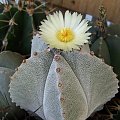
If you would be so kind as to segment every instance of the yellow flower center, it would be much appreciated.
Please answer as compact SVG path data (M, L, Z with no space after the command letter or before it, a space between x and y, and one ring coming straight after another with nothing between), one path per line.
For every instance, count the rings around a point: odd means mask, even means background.
M64 28L62 29L57 32L57 36L58 40L62 41L60 42L65 42L66 43L72 41L74 39L74 35L73 31L69 28Z

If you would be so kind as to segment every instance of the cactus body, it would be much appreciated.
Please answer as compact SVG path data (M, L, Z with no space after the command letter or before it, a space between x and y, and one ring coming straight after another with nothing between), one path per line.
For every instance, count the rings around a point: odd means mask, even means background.
M9 91L10 77L14 74L15 70L15 68L17 68L21 63L23 59L23 58L20 54L13 52L7 51L5 51L0 53L0 119L14 119L14 117L19 117L18 116L18 112L20 116L19 118L24 116L25 112L24 114L23 110L20 110L18 106L17 108L14 103L12 103L9 92L7 91ZM15 116L14 115L15 113Z
M32 8L28 9L27 8L28 3L25 2L20 0L20 2L24 2L20 4L14 5L13 4L9 5L8 4L9 8L6 12L4 9L2 13L0 13L0 35L1 33L0 40L0 49L3 50L9 50L15 52L22 53L20 54L26 55L30 54L31 48L31 42L34 32L36 32L37 29L38 31L38 26L40 25L40 21L44 18L45 18L45 14L41 9L40 4L42 7L41 2L35 3L33 4L35 4L33 12L31 14L30 10L32 10ZM22 4L22 6L20 5ZM30 5L29 7L31 7Z
M111 64L114 68L115 73L119 76L120 79L120 46L119 48L120 42L120 37L112 36L111 35L109 36L108 37L106 41L108 45L109 53L110 51Z
M12 78L14 80L15 77L17 79L13 82L10 83L15 87L11 87L10 90L11 92L15 90L16 88L16 94L19 94L19 96L17 99L18 102L17 105L21 105L21 108L25 108L23 109L34 111L38 109L39 108L38 112L37 110L37 114L38 114L44 118L43 115L43 108L42 104L43 100L44 88L46 80L50 65L52 61L52 55L49 53L44 52L39 54L37 54L37 56L32 57L27 60L23 61L23 62L20 67L19 67L17 72L16 72ZM16 97L14 98L15 95L11 94L11 98L12 96L13 98L12 101L14 102L16 101ZM27 99L22 99L21 101L21 97L24 98L24 97ZM18 80L19 82L21 84L18 84ZM23 81L19 80L22 79ZM17 88L18 86L18 90ZM25 103L27 104L24 104Z
M74 52L62 52L62 55L55 54L53 59L52 51L47 51L44 45L42 43L42 47L37 47L41 45L37 43L39 38L37 39L33 39L32 50L33 51L31 57L22 63L16 72L12 77L12 80L10 84L10 89L9 91L13 102L25 109L30 111L34 111L38 109L36 113L44 119L51 120L74 120L72 119L80 120L84 120L89 117L92 113L109 100L117 93L118 83L116 76L112 71L111 67L107 65L98 58L94 56L90 55L90 53L73 51ZM41 48L46 50L41 51ZM33 47L39 48L38 50ZM41 43L41 40L38 42Z
M120 46L119 48L120 42L120 28L119 30L120 26L119 28L120 25L112 25L107 28L108 34L106 37L107 38L100 38L95 41L91 46L91 50L94 51L95 55L99 57L100 58L104 59L105 63L109 64L110 65L114 68L114 72L117 74L119 79L120 79Z
M0 55L0 67L11 68L9 69L15 70L15 68L16 68L20 65L23 60L23 58L20 54L13 52L7 51L3 51L5 52L1 52Z
M108 34L112 35L116 35L120 37L120 24L114 24L112 25L107 28Z
M94 52L96 56L101 58L104 59L105 62L109 65L111 65L110 55L109 50L106 43L103 39L104 38L99 38L99 39L95 41L93 45L91 46L91 50L94 51Z

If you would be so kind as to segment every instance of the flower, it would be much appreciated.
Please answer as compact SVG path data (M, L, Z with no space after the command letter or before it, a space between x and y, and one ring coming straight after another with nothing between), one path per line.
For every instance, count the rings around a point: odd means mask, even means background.
M56 12L52 15L48 15L47 18L48 19L41 22L40 31L41 37L45 42L47 44L52 48L55 48L60 49L66 51L71 51L73 49L80 49L80 46L84 45L84 43L88 43L88 40L91 33L87 33L88 29L89 31L90 26L88 26L88 21L84 19L82 21L82 15L75 12L72 15L68 10L66 10L64 17L61 11L57 12Z

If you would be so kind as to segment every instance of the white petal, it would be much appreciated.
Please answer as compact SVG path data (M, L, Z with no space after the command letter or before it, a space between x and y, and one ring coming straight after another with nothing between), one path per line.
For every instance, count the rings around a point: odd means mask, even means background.
M85 19L83 20L82 21L77 27L76 29L75 27L75 31L79 31L77 30L81 29L82 26L87 24L86 20Z
M65 14L65 27L67 28L68 27L69 28L70 27L71 19L71 13L68 11L66 11Z
M60 18L59 20L59 15L56 11L56 13L54 13L54 18L57 24L57 27L60 28L61 27Z
M64 21L63 16L61 11L59 11L59 18L61 26L62 27L64 27Z
M71 23L70 28L73 28L75 25L77 18L76 20L77 16L77 13L75 11L72 15L71 19Z
M50 18L53 24L56 29L59 29L59 26L54 16L55 15L49 15Z
M72 19L76 19L75 24L74 22L73 29L74 29L79 25L82 19L82 15L80 14L78 15L74 18Z

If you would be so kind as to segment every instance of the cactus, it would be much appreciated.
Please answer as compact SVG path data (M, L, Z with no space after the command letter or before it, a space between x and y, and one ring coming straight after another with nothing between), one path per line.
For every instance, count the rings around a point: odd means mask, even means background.
M107 29L107 33L111 35L119 36L120 38L120 24L112 24L114 25L110 25Z
M102 58L100 57L104 58L104 61L108 64L110 65L111 63L110 58L110 54L106 43L103 39L102 37L98 39L93 43L95 44L92 44L91 49L93 52L94 50L94 53L96 56Z
M103 17L98 17L103 26L98 28L94 27L90 30L95 33L91 40L91 49L97 57L94 56L93 52L90 51L88 44L84 45L81 51L63 52L65 51L60 52L55 49L50 49L43 41L37 33L39 28L40 22L45 16L45 9L41 2L37 1L27 0L26 1L20 0L17 5L13 0L13 3L11 2L1 5L0 10L0 44L1 50L11 50L0 53L0 67L1 73L4 71L16 71L12 77L9 87L10 97L8 91L8 84L9 76L13 74L9 72L5 72L5 74L0 74L0 79L3 83L7 83L5 90L10 104L14 106L15 104L28 111L32 116L34 112L35 113L44 120L84 120L88 118L93 113L97 111L102 109L103 105L112 98L114 97L117 92L118 85L118 81L112 69L109 65L113 66L114 71L118 76L120 80L120 68L119 70L120 62L119 58L120 53L119 46L119 30L120 29L116 30L116 26L113 25L109 27L106 26L106 22L103 18L107 17L106 16L104 11ZM3 93L0 91L0 100L3 100L0 102L6 109L7 101L5 102L6 97L3 97ZM18 52L24 55L30 55L30 58L24 60L19 54L11 52L10 51ZM9 113L17 111L15 106ZM116 114L115 119L120 115ZM0 84L0 88L5 85ZM105 35L108 28L107 36ZM31 39L32 41L32 50L31 47ZM23 59L22 65L20 64ZM0 89L2 92L4 89ZM11 98L12 100L13 103L11 103ZM103 59L96 58L98 57Z
M26 55L30 54L31 48L31 42L33 34L33 32L37 32L35 31L37 30L39 25L40 25L40 21L44 18L45 18L45 13L43 12L42 3L38 1L38 3L36 0L35 4L33 1L27 1L19 0L18 4L14 3L15 4L9 3L4 4L4 9L2 13L0 13L0 44L1 50L9 50L20 53Z
M20 65L24 58L24 57L17 53L9 51L4 51L0 53L0 67L3 67L8 68L14 70L16 69L14 68L16 68Z
M107 38L104 39L102 43L101 42L101 40L99 39L94 42L91 47L91 50L94 51L95 55L97 55L99 57L103 58L107 64L112 65L114 68L115 73L119 75L120 75L120 67L119 69L120 63L120 51L119 47L120 41L120 37L115 35L108 35ZM100 45L101 43L103 45Z
M113 71L117 74L117 77L120 81L120 51L119 47L120 43L120 25L113 24L109 26L105 28L106 27L104 27L106 32L105 36L102 36L102 35L96 39L94 43L91 44L91 50L94 51L95 55L99 57L100 58L102 58L105 62L106 63L112 66L113 67ZM96 114L92 119L96 118L98 119L102 119L102 116L106 117L106 120L108 116L109 119L119 119L119 114L118 110L119 112L119 106L118 108L116 107L120 105L117 105L117 103L120 99L118 96L119 96L120 90L119 92L114 99L114 102L112 99L110 103L111 103L111 107L109 107L109 104L107 110L104 109L104 111L107 111L104 115L100 113L101 114ZM104 25L105 26L103 22L102 21L103 27ZM112 112L111 109L111 108L113 108ZM117 97L117 101L116 103L116 99ZM114 109L115 107L115 111ZM113 117L114 116L116 117Z
M95 55L99 57L100 58L104 59L106 63L112 66L113 66L114 71L118 76L119 80L120 78L120 51L119 47L120 43L120 25L113 25L115 24L108 26L110 27L106 27L106 24L105 26L104 22L106 19L105 17L103 21L100 20L99 23L100 21L104 29L103 31L101 27L101 26L98 25L99 29L100 27L100 32L101 36L91 45L91 50L94 51Z
M31 57L23 61L23 62L13 76L10 84L10 90L9 90L12 100L17 105L26 110L33 111L37 110L36 112L41 118L49 120L53 119L64 120L84 120L87 118L102 105L106 102L117 93L118 83L115 75L112 71L111 67L107 65L101 60L94 56L90 55L90 53L84 52L63 52L59 55L53 50L48 51L42 42L41 45L41 39L37 36L31 41L33 42L32 47ZM107 83L106 87L103 86ZM39 44L37 43L39 39Z
M8 107L11 103L11 102L8 91L9 89L8 85L9 87L10 78L9 78L14 72L15 71L8 68L0 67L0 91L1 95L0 104L0 108L2 108L6 106L7 105ZM8 103L7 104L5 103L7 100ZM2 99L3 98L5 99Z

